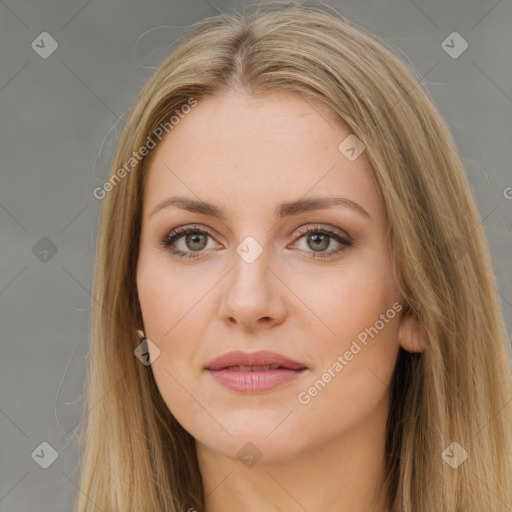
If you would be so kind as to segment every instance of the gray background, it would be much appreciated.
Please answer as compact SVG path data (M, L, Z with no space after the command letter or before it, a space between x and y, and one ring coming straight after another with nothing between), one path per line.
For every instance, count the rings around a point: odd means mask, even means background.
M0 277L1 324L0 423L0 511L68 511L76 489L74 481L78 461L76 440L71 434L79 419L85 373L95 237L100 205L91 192L104 181L125 116L140 89L190 24L219 11L242 10L243 2L215 0L138 1L134 0L26 1L0 1L0 84L2 179L0 194L2 250ZM354 0L329 2L347 17L393 44L397 51L424 79L453 132L475 193L490 244L509 335L512 331L512 199L507 199L505 190L512 185L511 159L512 121L511 27L512 9L511 1L441 0ZM45 440L59 453L56 461L43 470L30 455ZM459 58L449 56L440 44L455 30L470 44ZM57 50L44 60L30 45L45 30L58 42Z

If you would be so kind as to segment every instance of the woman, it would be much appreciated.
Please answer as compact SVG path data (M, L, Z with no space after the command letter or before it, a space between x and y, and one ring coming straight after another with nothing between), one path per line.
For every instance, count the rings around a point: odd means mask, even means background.
M105 185L94 193L103 200L98 240L88 392L82 427L81 470L76 510L142 511L323 510L363 512L502 511L512 508L511 355L486 241L472 193L448 128L416 77L381 43L326 6L266 5L246 16L221 15L201 21L149 81L134 104Z

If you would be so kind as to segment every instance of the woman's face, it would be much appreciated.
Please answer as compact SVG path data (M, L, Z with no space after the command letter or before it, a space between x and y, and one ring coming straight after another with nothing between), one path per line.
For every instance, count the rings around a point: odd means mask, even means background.
M251 442L266 461L292 459L295 454L311 451L365 426L383 426L389 405L389 386L399 346L398 335L402 315L386 237L387 221L382 201L359 149L340 126L317 104L291 93L275 93L259 99L241 94L231 93L199 100L197 106L184 116L157 148L147 177L137 275L137 284L146 335L161 351L151 365L161 396L176 419L204 447L229 457L241 456ZM233 351L246 352L271 351L299 363L299 369L257 369L207 369L216 358ZM175 229L191 228L191 233L180 232L166 247L164 242ZM242 363L236 359L219 363L223 368ZM174 197L183 200L162 207L162 203ZM345 198L327 204L327 198Z

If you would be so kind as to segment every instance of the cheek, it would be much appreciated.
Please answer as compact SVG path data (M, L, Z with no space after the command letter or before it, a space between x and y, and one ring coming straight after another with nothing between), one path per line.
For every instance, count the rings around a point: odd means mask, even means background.
M389 380L393 370L393 361L391 357L378 369L362 359L369 355L361 353L327 383L320 376L316 379L311 379L310 387L302 390L301 401L296 407L297 414L296 418L298 427L311 425L316 428L322 424L322 437L327 438L335 437L341 432L357 431L368 432L368 424L379 425L379 419L386 419L389 409ZM379 431L375 430L376 436Z
M345 282L345 289L330 293L331 299L324 302L324 312L329 311L329 315L324 318L336 335L316 338L316 365L313 373L300 390L301 394L297 396L298 409L297 422L306 426L314 417L316 424L322 423L324 429L323 436L334 436L341 431L348 431L358 423L368 420L379 410L380 414L387 415L390 385L398 351L398 332L400 313L393 309L393 292L387 293L385 288L350 286ZM332 309L331 303L335 303L336 307Z
M200 410L196 410L197 404L192 397L198 395L197 382L199 377L198 362L194 359L200 350L199 341L203 336L200 330L201 322L193 315L200 313L200 303L193 309L193 305L198 300L192 301L194 293L185 289L183 293L174 293L178 284L174 278L148 279L146 283L141 274L139 297L147 336L159 349L158 357L152 359L151 369L160 394L168 409L187 431L198 421L205 421Z
M197 318L203 314L204 297L211 285L199 276L191 282L191 275L174 266L170 266L168 259L164 255L150 256L146 258L142 257L139 264L137 274L137 288L146 330L146 335L167 345L183 336L183 331L191 333L190 329L198 326Z
M194 387L202 370L203 362L200 358L202 340L206 339L206 331L211 320L208 316L206 295L212 284L200 280L194 281L194 285L190 286L190 277L174 268L170 269L163 258L141 259L137 274L137 286L146 335L158 348L160 352L150 366L161 394L171 412L192 407L194 402L188 392L195 396Z
M191 371L196 369L197 363L194 356L198 353L205 325L204 310L194 293L189 298L181 294L171 294L164 288L165 284L161 282L145 292L140 293L141 308L144 321L146 335L160 349L159 365L164 361L166 365L176 367L180 374L186 374L186 370ZM159 367L155 359L155 370Z
M369 328L390 308L399 296L399 292L393 282L388 278L389 272L365 260L355 265L342 269L319 272L313 276L305 274L293 277L294 291L308 306L302 311L306 314L301 316L303 323L311 318L309 329L317 328L318 338L322 340L329 346L336 344L338 350ZM385 331L389 331L389 326L391 322L387 319ZM392 310L391 319L396 316ZM316 324L321 323L321 328Z
M320 379L318 396L324 396L317 401L317 406L325 400L332 399L339 403L343 402L347 410L356 409L372 405L372 401L379 400L389 385L398 352L398 333L400 314L400 307L397 301L400 296L398 289L389 277L390 271L364 261L359 269L355 266L346 272L339 272L337 279L332 279L332 275L313 280L302 280L301 285L304 291L308 289L308 305L322 321L322 329L327 335L318 335L318 328L312 324L304 326L306 333L315 340L315 371L310 380L311 384ZM360 397L361 403L354 397ZM368 405L363 402L368 399ZM323 383L326 383L324 392Z

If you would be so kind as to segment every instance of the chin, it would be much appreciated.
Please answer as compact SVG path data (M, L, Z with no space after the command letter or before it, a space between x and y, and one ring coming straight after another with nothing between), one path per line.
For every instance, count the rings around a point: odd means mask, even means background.
M273 433L268 436L268 431L263 432L254 428L247 428L233 433L233 437L230 437L226 434L220 438L216 437L196 438L196 442L203 444L210 450L229 458L237 459L244 465L249 468L256 464L266 464L289 461L302 451L300 446L297 445L296 438L292 438L286 433L283 435Z
M238 457L237 453L246 443L251 443L261 451L266 460L270 457L274 459L290 456L291 452L299 448L298 441L303 439L304 431L294 420L293 407L288 408L266 409L257 408L247 409L234 409L226 414L216 410L209 409L210 414L184 418L175 415L180 424L200 443L217 452L229 457Z

